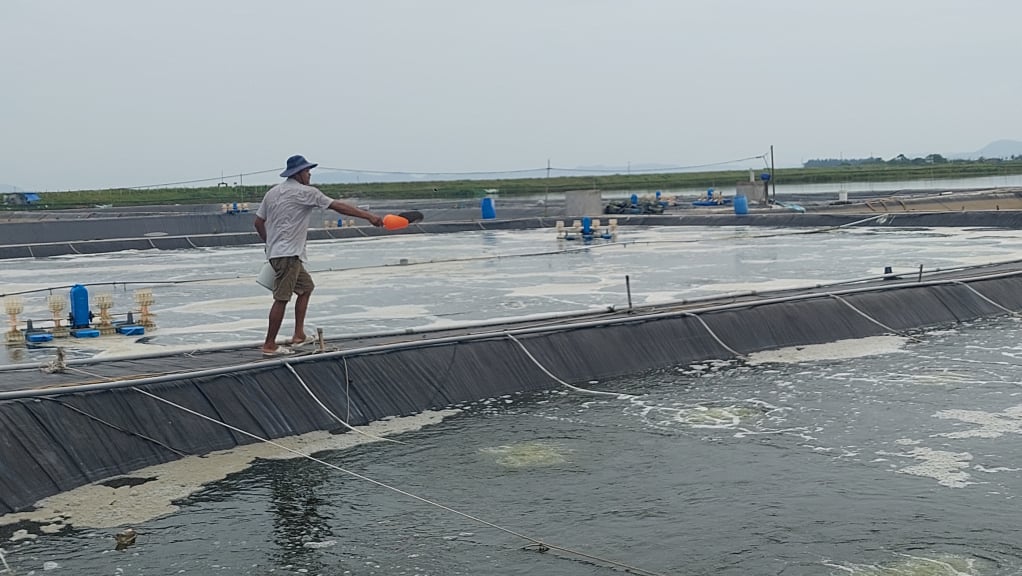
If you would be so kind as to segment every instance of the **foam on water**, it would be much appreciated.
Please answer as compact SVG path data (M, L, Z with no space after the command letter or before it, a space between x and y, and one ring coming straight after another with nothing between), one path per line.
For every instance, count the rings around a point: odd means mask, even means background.
M1018 257L1022 243L1010 234L962 229L934 231L848 228L813 237L820 249L805 251L803 235L789 230L755 230L744 227L652 227L627 229L620 244L559 252L550 230L469 232L415 237L385 237L349 240L326 240L309 243L310 263L318 286L308 317L310 325L350 331L407 327L410 316L421 316L418 327L436 318L480 319L495 316L515 318L502 310L524 315L591 310L627 304L624 276L629 274L634 304L656 304L707 295L803 286L879 273L886 264L911 272L920 264L945 266ZM152 282L159 333L168 338L215 341L225 333L259 334L264 328L269 293L254 283L255 273L264 260L261 246L172 251L134 251L9 262L0 281L0 293L38 289L40 293L24 295L26 316L42 321L50 316L44 299L48 286L118 281ZM127 289L116 288L114 313L122 314L135 306ZM344 318L358 305L368 313L346 318L353 323L348 328ZM417 308L413 313L390 308L396 302ZM177 278L200 282L174 285L160 284ZM864 239L877 239L869 252L861 249ZM408 258L413 265L379 265Z
M793 364L826 360L848 359L875 355L895 353L901 351L908 339L898 336L876 336L863 338L844 340L821 344L783 348L774 350L758 352L749 355L747 363L752 366L776 363L789 363Z
M221 298L214 300L207 300L188 302L160 309L162 314L196 313L222 313L241 311L251 312L257 310L269 310L268 290L263 296L252 296ZM321 300L320 294L316 294L317 301Z
M878 455L900 458L911 458L919 462L896 470L900 473L936 479L940 485L952 488L963 488L976 482L971 481L971 475L966 471L970 468L973 455L968 452L954 452L923 447L917 447L905 453L877 452Z
M505 516L555 535L585 533L584 546L595 551L621 550L678 572L682 566L698 573L829 573L954 576L1017 573L1022 551L1013 541L1014 501L1019 492L1017 436L1022 415L1016 369L1020 353L1017 322L985 321L972 326L929 332L910 344L900 337L878 337L754 354L748 361L712 361L599 384L598 388L635 394L629 398L595 398L562 391L481 401L435 428L435 442L411 448L345 454L394 478L412 480L453 501L497 508ZM1 518L0 523L25 522L14 545L25 567L49 547L61 546L60 564L85 574L102 563L91 548L98 536L64 529L67 525L101 527L136 523L175 512L175 503L205 484L210 495L149 526L158 534L137 556L117 556L125 573L161 573L194 556L215 561L184 566L191 572L292 572L307 569L285 556L297 548L333 567L358 562L376 573L508 573L485 563L508 548L506 541L474 537L434 516L328 474L279 481L296 499L270 505L263 475L241 486L216 480L241 469L250 475L274 473L273 465L246 470L265 446L250 446L208 458L184 460L131 475L156 480L119 488L96 486L42 502L38 511ZM911 271L920 264L947 266L975 258L987 261L1018 252L1019 239L1006 234L992 241L967 231L938 234L880 229L817 235L818 249L807 250L804 237L753 238L749 231L648 229L635 237L665 242L542 257L319 273L309 323L364 331L382 309L396 315L379 321L380 328L395 329L413 323L450 326L458 318L534 315L595 306L594 301L623 293L623 274L631 274L635 302L741 287L760 290L788 281L812 282L877 274L889 263ZM182 278L250 271L248 279L184 285L156 291L161 336L221 339L215 328L262 334L269 294L251 282L258 251L243 263L242 252L202 252L214 265L172 253L126 254L90 264L127 270L135 258ZM329 267L368 265L404 257L424 260L553 247L549 231L533 233L460 234L437 238L349 241L345 247L329 240L309 247L314 264ZM17 282L66 282L92 270L71 271L70 259L11 263L36 269ZM342 448L359 436L312 434L305 451ZM543 564L550 555L540 555L531 573L562 569L566 575L592 572L591 565ZM277 541L286 522L299 524L297 544ZM308 511L330 528L327 532L305 531ZM413 571L409 545L429 567ZM211 545L226 531L244 535ZM1001 553L1001 563L973 560ZM266 560L265 548L284 556Z
M131 474L130 478L145 479L140 484L112 487L99 483L84 486L41 500L32 511L0 516L0 526L25 522L38 523L41 531L54 531L66 526L105 528L142 523L151 519L173 513L179 509L173 502L191 495L204 485L224 478L230 474L248 468L255 459L284 459L301 457L265 442L212 453L202 457L190 456L179 460L142 469ZM367 434L333 434L321 431L275 440L279 444L301 453L312 454L328 450L341 450L376 441L372 436L386 437L418 430L460 412L452 410L425 412L415 416L387 419L356 428Z
M963 423L977 425L973 429L938 434L938 436L955 439L968 438L998 438L1006 434L1022 434L1022 404L1007 408L999 413L993 413L976 410L952 409L942 410L936 413L936 417L947 420L955 420Z
M558 465L567 462L566 449L551 442L531 441L509 445L481 448L480 452L493 458L496 463L504 467L516 469Z
M536 284L528 286L521 286L511 289L507 296L520 298L537 297L550 298L557 296L591 294L598 294L605 286L616 285L616 278L613 283L607 279L594 277L591 282L581 283L569 283L565 282L555 283Z
M727 292L746 292L755 291L759 292L797 288L802 288L815 285L822 282L820 279L798 278L782 279L784 278L775 278L773 279L765 279L754 282L714 282L704 283L694 287L695 288L708 291L712 293Z
M838 570L842 573L863 576L981 576L986 563L976 558L947 554L936 554L931 556L902 554L897 554L898 558L883 564L862 564L823 562L824 566Z

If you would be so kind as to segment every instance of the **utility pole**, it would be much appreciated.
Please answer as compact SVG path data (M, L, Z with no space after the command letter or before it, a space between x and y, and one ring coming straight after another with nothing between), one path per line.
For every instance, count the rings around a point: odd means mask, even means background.
M547 161L546 174L545 190L544 213L544 217L548 216L549 193L549 186L550 170L551 170L549 157Z
M776 203L776 179L774 165L774 156L773 145L770 146L771 168L771 184L772 190L773 202Z

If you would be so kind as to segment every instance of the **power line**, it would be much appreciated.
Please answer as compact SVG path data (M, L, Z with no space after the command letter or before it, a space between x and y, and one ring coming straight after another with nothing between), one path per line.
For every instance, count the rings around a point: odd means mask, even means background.
M319 166L316 170L322 170L366 174L397 175L402 175L413 176L417 175L432 176L457 176L507 174L518 174L534 172L541 173L545 171L545 167L541 168L516 169L496 171L459 171L441 172L419 171L395 171L343 168Z
M207 182L218 182L223 180L224 175L216 177L164 183L144 185L137 186L121 187L120 188L138 190L152 188L163 188L188 184L193 184ZM227 176L236 176L240 177L265 174L269 173L278 172L277 168L258 171L233 174ZM113 189L119 189L117 188L110 188Z
M552 172L570 173L604 173L608 174L621 173L623 169L583 168L570 168L547 166L532 168L480 171L426 171L404 170L380 170L322 166L316 169L336 172L371 175L406 176L410 177L423 176L459 176L512 175L535 174L539 176L548 175ZM640 169L629 168L627 173L665 173L720 166L757 159L765 159L768 154L763 154L748 157L703 164ZM225 177L222 173L220 176L131 186L109 187L103 189L110 190L142 190L158 188L165 188L212 182L222 182ZM242 178L279 172L277 168L249 172L233 173L226 176Z
M763 154L754 156L718 162L703 164L682 166L664 167L642 169L628 168L628 173L659 173L680 171L720 166L757 159L765 159L768 154ZM612 173L622 173L621 169L576 168L564 168L552 167L549 169L553 171L570 172Z

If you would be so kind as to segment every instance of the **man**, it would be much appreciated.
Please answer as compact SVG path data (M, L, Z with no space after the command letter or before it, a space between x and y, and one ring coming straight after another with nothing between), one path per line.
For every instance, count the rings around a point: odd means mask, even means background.
M366 220L376 227L383 225L379 216L326 196L317 188L310 186L311 170L319 164L308 162L301 154L288 158L285 170L279 175L288 179L268 190L258 209L254 225L265 245L265 253L274 271L273 294L274 301L269 313L268 327L262 350L264 358L293 354L293 349L311 341L304 331L304 322L314 282L302 263L307 262L306 247L307 231L312 212L323 209L330 209L343 215L352 216ZM292 294L297 296L294 309L295 325L290 348L277 345L276 339Z

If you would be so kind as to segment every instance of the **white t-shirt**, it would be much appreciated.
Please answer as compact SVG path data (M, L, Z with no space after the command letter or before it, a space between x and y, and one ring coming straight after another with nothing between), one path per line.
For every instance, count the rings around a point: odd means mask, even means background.
M305 185L292 178L287 180L271 188L264 197L257 211L257 216L265 220L266 236L265 252L268 259L278 257L299 256L302 262L307 262L306 247L307 232L311 213L317 209L327 209L333 200L314 187Z

